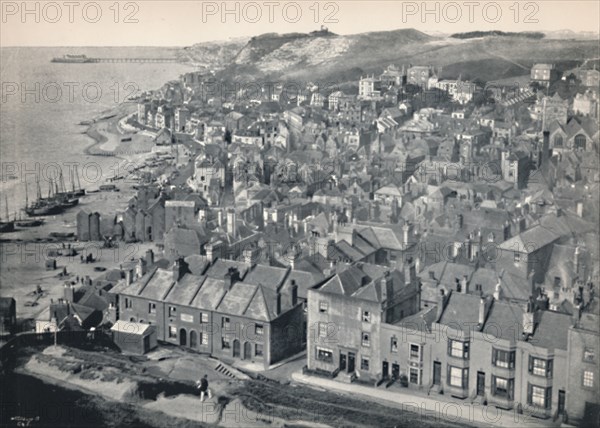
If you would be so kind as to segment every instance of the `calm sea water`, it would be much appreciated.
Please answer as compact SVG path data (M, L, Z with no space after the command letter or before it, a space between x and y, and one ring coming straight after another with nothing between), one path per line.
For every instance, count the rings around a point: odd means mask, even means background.
M0 106L0 160L2 164L0 183L0 192L7 195L10 214L24 206L24 185L21 179L23 170L34 171L41 175L42 191L46 192L48 183L43 181L50 173L53 163L60 165L67 181L70 162L77 162L81 165L96 163L109 177L110 166L115 164L115 159L83 155L84 151L93 141L82 133L87 128L78 124L82 121L91 119L116 106L135 90L144 91L158 88L192 68L183 64L161 63L121 63L63 64L50 62L51 58L68 54L84 54L90 57L174 57L174 50L162 48L99 48L0 48L0 79L2 83ZM27 175L30 199L35 193L35 177L33 173ZM5 216L4 201L4 197L0 202L0 218ZM6 177L17 167L17 180Z

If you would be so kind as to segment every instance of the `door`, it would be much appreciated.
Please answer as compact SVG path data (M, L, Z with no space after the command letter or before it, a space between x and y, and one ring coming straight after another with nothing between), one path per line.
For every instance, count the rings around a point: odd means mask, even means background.
M400 375L400 368L399 364L392 364L392 379L399 379Z
M182 346L186 346L187 344L187 334L185 329L181 328L180 331L180 345Z
M233 357L235 358L239 358L240 356L240 344L239 340L235 339L233 343Z
M349 352L348 355L348 373L353 373L355 370L355 354L351 352Z
M482 396L484 395L485 387L485 373L483 372L477 372L477 394L478 396Z
M562 414L564 413L565 405L565 391L563 390L559 390L558 397L558 414Z
M195 330L191 330L190 333L190 337L189 339L191 348L196 348L197 346L197 334Z
M346 354L340 353L339 368L340 371L342 371L346 370L347 366L347 358Z
M434 362L433 369L433 384L436 385L441 385L441 363L439 362Z
M382 366L382 371L383 379L387 379L388 377L389 364L387 361L383 361Z
M249 342L245 342L244 345L244 359L250 359L252 358L251 347L251 343Z

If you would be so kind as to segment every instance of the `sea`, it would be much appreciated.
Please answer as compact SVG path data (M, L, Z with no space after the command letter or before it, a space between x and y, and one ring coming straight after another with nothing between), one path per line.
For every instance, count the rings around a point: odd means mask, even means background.
M142 92L159 88L168 81L177 79L181 74L194 70L192 66L176 63L53 63L50 59L68 54L82 54L90 57L111 58L134 57L174 57L176 48L128 47L24 47L2 47L0 51L0 79L1 83L0 106L0 194L0 219L6 216L5 200L11 217L25 206L25 181L28 185L30 202L35 196L38 179L43 194L48 193L49 177L55 176L59 168L63 173L64 181L69 181L70 173L77 164L81 182L84 174L88 182L80 184L98 188L100 177L108 177L115 164L115 158L86 155L84 150L95 142L84 133L88 127L80 123L101 116L133 96L138 95Z

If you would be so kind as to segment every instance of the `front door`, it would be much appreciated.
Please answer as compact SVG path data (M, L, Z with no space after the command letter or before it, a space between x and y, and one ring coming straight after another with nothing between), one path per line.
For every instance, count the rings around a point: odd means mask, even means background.
M187 335L186 330L182 328L181 330L180 328L180 345L183 346L187 346Z
M383 379L387 379L388 377L389 364L387 361L383 361L382 365L382 369Z
M565 391L563 390L559 390L558 399L558 414L562 414L564 413L565 405Z
M353 373L355 370L355 354L351 352L349 352L348 355L348 373Z
M240 344L239 340L235 339L233 343L233 356L234 358L238 357L239 359L240 355Z
M436 385L441 385L441 363L439 362L434 362L433 369L433 384Z
M477 394L478 396L482 396L484 395L485 387L485 373L483 372L477 372Z
M347 358L346 354L340 353L340 357L339 366L340 371L342 371L346 370L347 366Z
M400 366L397 364L392 364L392 379L399 379L400 375Z
M251 343L249 342L245 342L244 345L244 354L243 358L246 359L250 359L252 358L251 351Z

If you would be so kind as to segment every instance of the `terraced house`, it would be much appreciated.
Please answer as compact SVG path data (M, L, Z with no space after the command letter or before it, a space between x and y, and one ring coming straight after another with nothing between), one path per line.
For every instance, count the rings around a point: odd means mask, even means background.
M343 281L343 274L309 292L309 326L318 323L318 329L309 335L308 370L325 373L342 381L351 382L360 379L380 388L398 388L402 385L429 395L442 394L469 402L495 406L501 409L518 411L537 418L556 420L560 418L582 423L598 412L598 316L587 313L571 315L548 310L548 299L543 296L529 300L527 304L499 300L491 296L483 297L463 291L440 292L437 305L391 317L383 315L381 299L364 299L371 294L380 296L387 280L351 288L352 280ZM401 288L391 287L397 299L418 292L407 282Z
M303 349L304 343L305 316L303 299L299 297L300 284L295 280L306 277L288 269L218 259L211 262L205 261L193 266L193 274L185 259L177 259L170 270L156 267L136 278L130 274L110 291L117 295L116 313L114 318L126 321L156 325L158 340L182 346L220 358L228 362L240 359L263 364L266 369L272 364L296 353Z

